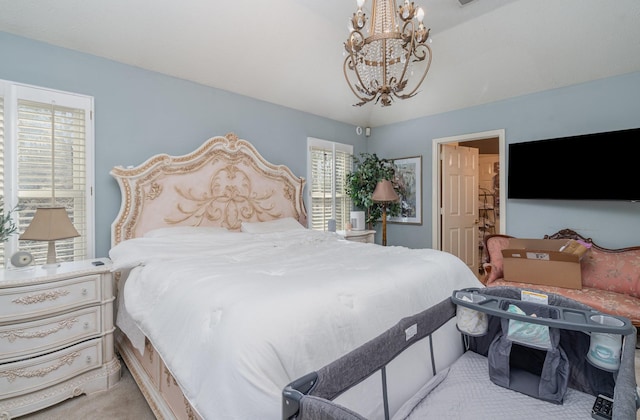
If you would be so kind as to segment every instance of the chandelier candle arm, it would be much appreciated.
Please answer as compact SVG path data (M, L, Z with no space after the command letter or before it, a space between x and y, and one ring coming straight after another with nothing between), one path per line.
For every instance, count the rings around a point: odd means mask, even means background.
M397 8L395 0L372 0L371 21L363 11L365 0L357 0L357 11L353 14L349 23L349 35L344 45L347 54L343 67L345 78L350 88L359 101L355 106L361 106L371 101L380 102L384 106L390 106L394 98L405 99L414 96L425 78L430 67L432 58L431 49L428 44L430 31L423 25L424 10L413 3L406 0ZM410 89L406 71L410 65L414 71L417 66L421 75ZM364 34L366 24L369 23L368 36Z

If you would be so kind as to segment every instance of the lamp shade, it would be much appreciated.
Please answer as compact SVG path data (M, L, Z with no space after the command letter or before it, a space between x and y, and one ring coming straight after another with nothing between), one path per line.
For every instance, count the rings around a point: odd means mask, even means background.
M70 220L65 207L50 207L48 208L37 208L36 212L30 224L25 231L19 238L21 240L52 241L70 238L80 236Z
M399 197L395 191L391 182L391 181L385 179L380 181L379 181L372 195L372 200L375 202L393 202L399 200Z

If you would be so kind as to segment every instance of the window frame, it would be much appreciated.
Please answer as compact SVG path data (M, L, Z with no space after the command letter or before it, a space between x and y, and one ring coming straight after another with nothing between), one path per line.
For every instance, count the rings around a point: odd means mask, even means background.
M336 220L336 201L337 197L336 188L336 151L343 152L349 155L350 159L351 169L353 169L353 159L354 147L353 145L311 137L307 137L307 174L308 186L307 186L309 205L308 206L308 228L313 230L313 220L314 216L313 209L313 180L312 149L316 148L331 151L332 157L331 202L331 218ZM344 215L344 223L348 222L352 205L349 197L349 208L343 209ZM328 226L324 225L322 230L328 230ZM345 171L344 177L346 181L347 170ZM341 225L338 222L338 227Z
M86 211L85 231L83 232L84 252L87 259L95 258L95 196L94 192L95 178L95 135L94 112L94 98L91 96L14 82L0 79L0 95L3 99L4 115L4 133L0 133L0 139L3 143L4 149L4 168L3 172L4 180L2 195L5 213L18 204L18 192L17 188L18 172L18 157L16 151L18 134L17 119L19 99L43 103L54 103L59 106L81 109L85 111L84 121L85 127L85 142L84 146L85 160L85 174L84 203ZM20 231L8 238L3 245L4 261L0 261L5 268L10 266L9 261L11 256L20 249L19 237Z

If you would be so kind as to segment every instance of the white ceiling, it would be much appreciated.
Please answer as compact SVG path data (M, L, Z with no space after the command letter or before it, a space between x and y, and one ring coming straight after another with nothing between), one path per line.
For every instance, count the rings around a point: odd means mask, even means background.
M385 108L371 103L361 107L352 106L356 101L343 77L343 43L347 35L347 20L355 10L355 0L180 0L54 0L0 0L0 30L196 82L355 125L376 126L463 108L530 93L640 70L640 0L475 0L462 7L457 0L413 0L426 10L425 24L431 28L433 59L431 69L417 96Z

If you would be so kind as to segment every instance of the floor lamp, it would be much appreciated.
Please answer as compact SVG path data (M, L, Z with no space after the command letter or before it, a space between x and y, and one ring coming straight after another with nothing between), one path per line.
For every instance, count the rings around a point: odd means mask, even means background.
M387 242L386 233L387 213L386 215L387 206L392 202L398 201L399 197L395 191L392 184L389 180L384 179L379 181L372 195L372 201L374 202L381 203L383 213L382 214L382 245L386 246Z

